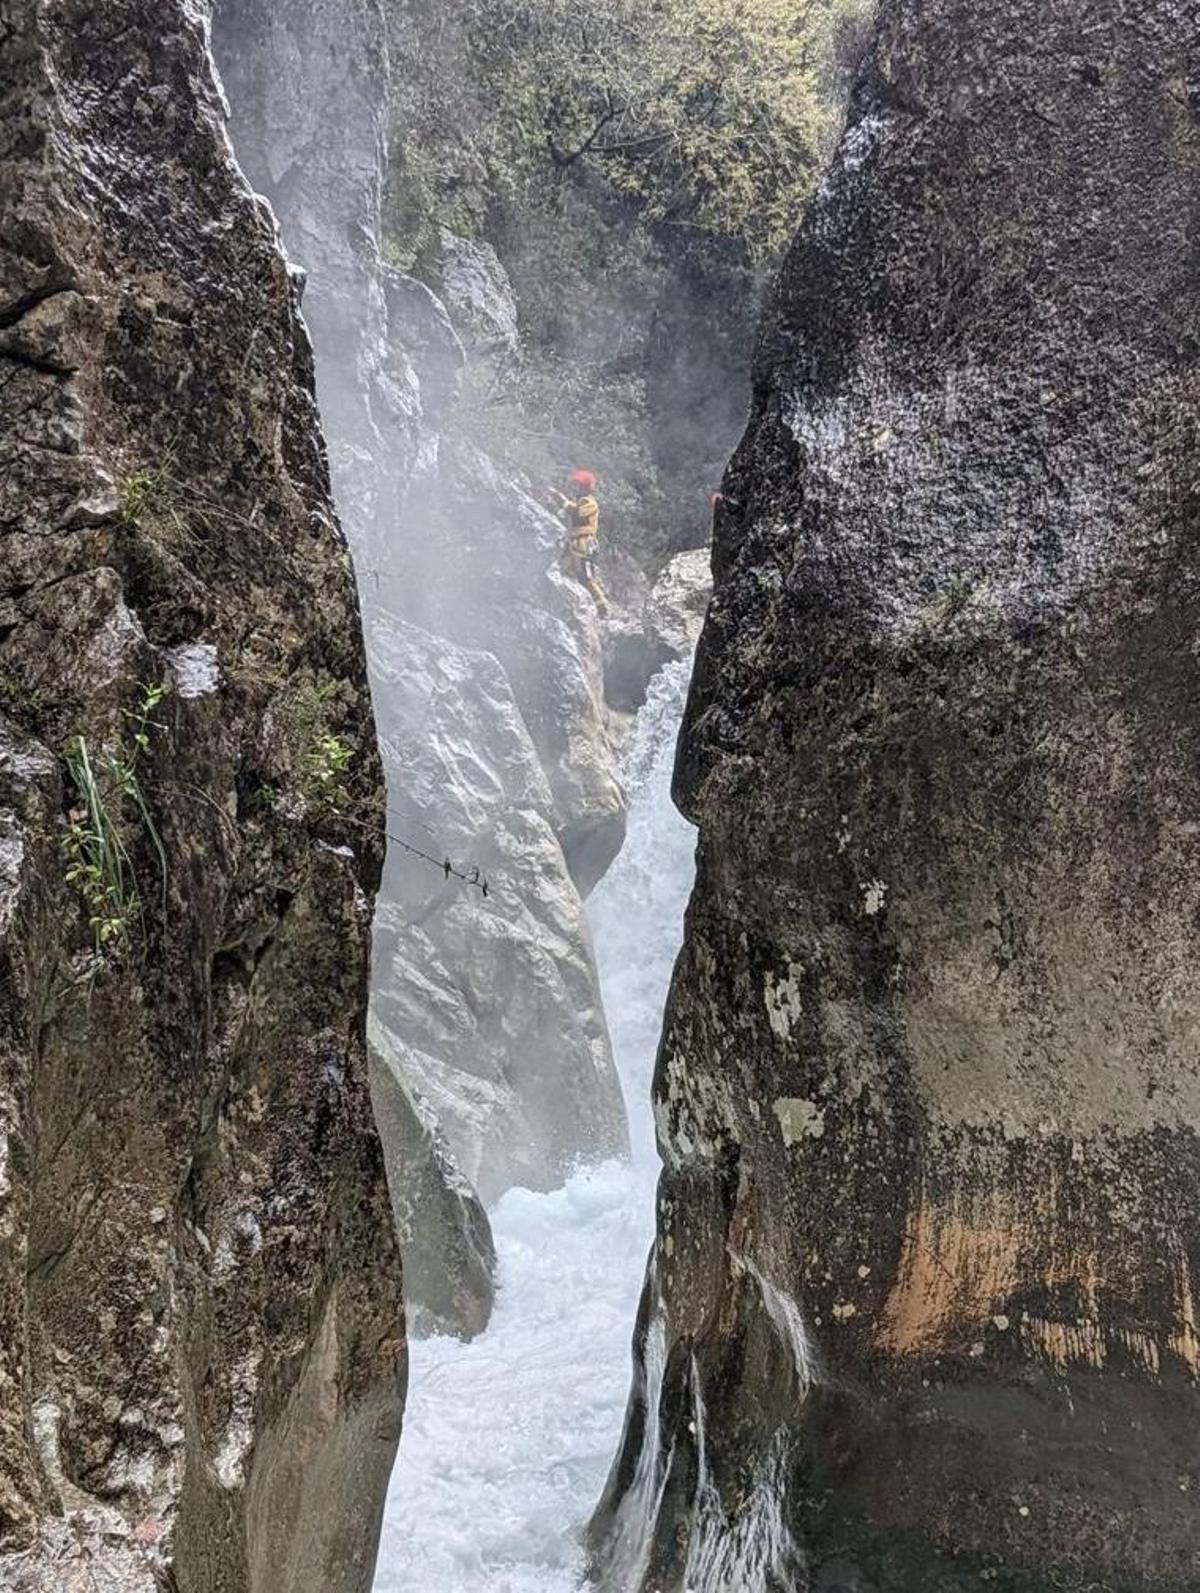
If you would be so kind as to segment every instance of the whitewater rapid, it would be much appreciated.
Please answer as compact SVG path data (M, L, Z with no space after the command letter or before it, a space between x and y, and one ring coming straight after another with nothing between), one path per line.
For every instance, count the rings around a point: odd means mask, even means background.
M633 1159L578 1174L550 1195L511 1190L491 1213L498 1255L498 1300L489 1330L471 1345L445 1338L414 1342L404 1431L388 1502L374 1593L575 1593L583 1572L578 1534L597 1502L619 1440L630 1378L632 1333L646 1258L652 1241L657 1164L650 1099L653 1066L665 1000L694 874L694 832L673 808L669 793L675 741L686 695L688 668L679 663L657 676L636 727L624 775L630 804L628 839L615 865L593 894L588 907L608 1019L630 1119Z

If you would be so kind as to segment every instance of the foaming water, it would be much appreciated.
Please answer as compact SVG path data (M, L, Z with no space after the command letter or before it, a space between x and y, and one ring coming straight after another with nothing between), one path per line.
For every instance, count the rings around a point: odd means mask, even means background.
M652 1073L665 999L694 873L694 833L669 802L674 744L686 694L688 667L674 664L657 677L640 717L625 772L631 813L626 847L588 904L614 1050L629 1110L633 1160L580 1173L550 1195L511 1190L491 1213L497 1247L499 1294L492 1325L473 1345L440 1338L414 1343L405 1428L388 1504L374 1593L573 1593L583 1576L578 1534L600 1496L620 1435L630 1376L630 1344L654 1221L654 1192L658 1169L650 1103Z

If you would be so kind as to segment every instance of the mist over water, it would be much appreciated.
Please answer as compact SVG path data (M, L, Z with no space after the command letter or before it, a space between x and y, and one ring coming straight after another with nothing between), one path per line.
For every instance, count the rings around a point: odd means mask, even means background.
M674 746L686 694L689 666L676 663L655 679L638 723L625 769L630 805L628 840L616 863L589 900L589 912L614 1050L629 1110L633 1159L577 1174L564 1188L546 1195L511 1189L491 1213L498 1254L498 1298L492 1325L476 1343L436 1338L412 1344L409 1403L384 1528L374 1593L572 1593L583 1574L578 1534L598 1499L618 1444L630 1378L630 1345L646 1257L653 1238L657 1162L650 1099L654 1060L671 970L682 939L683 914L693 881L695 836L669 800Z

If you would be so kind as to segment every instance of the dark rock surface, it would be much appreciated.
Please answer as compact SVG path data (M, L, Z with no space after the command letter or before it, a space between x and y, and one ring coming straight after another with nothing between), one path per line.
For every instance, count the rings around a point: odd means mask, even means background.
M751 427L731 470L715 548L716 587L678 763L678 799L702 827L700 875L660 1053L656 1102L667 1168L626 1441L594 1530L611 1588L1022 1593L1181 1593L1200 1584L1195 1431L1200 1413L1200 1075L1197 1070L1200 847L1197 285L1200 11L1195 4L888 1L837 160L791 254L764 325Z
M401 1415L405 1354L399 1262L366 1077L365 1016L371 905L382 862L383 800L353 580L332 507L312 388L311 352L270 216L251 196L229 154L199 11L175 0L114 0L103 7L4 0L0 8L0 643L0 1585L29 1592L366 1593ZM341 773L324 779L331 746Z

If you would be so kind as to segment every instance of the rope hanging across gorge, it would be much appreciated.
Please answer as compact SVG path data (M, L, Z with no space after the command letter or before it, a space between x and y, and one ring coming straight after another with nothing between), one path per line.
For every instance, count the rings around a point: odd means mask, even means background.
M447 858L440 859L410 843L405 841L388 831L385 836L389 842L399 847L405 852L441 870L446 880L457 879L469 887L478 889L484 898L488 898L490 894L489 882L477 864L465 871L460 869Z
M404 852L440 871L447 882L453 878L470 888L478 890L485 899L492 895L489 879L479 865L471 865L460 869L449 857L440 857L404 839L385 828L382 832L384 839ZM418 825L433 834L421 820L400 814L388 808L388 815L391 819ZM350 823L362 823L351 818Z

